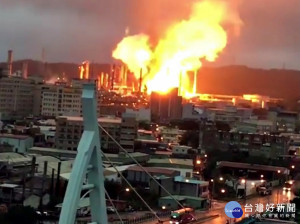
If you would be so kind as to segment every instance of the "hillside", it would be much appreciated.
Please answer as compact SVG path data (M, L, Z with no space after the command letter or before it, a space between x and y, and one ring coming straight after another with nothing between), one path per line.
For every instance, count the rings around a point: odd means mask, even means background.
M78 66L79 68L79 65L74 63L45 63L45 64L39 61L28 60L20 60L22 61L17 61L13 62L13 72L17 71L22 69L22 65L24 61L28 62L28 74L31 75L42 75L46 78L44 79L49 79L54 76L62 75L64 74L69 79L78 77L79 71ZM90 73L94 74L98 74L102 72L106 72L109 73L110 69L110 65L108 64L92 64L90 67ZM2 62L1 64L0 62L0 68L5 68L6 64L6 63Z
M289 104L296 102L300 97L300 71L277 69L273 69L269 70L263 69L250 68L243 66L227 66L225 67L220 67L216 68L210 67L205 67L200 70L198 74L197 87L198 91L204 93L241 95L247 93L266 95L273 97L285 98ZM78 77L78 65L71 63L48 63L44 65L38 61L26 60L28 63L29 74L44 74L45 78L47 79L54 76L54 75L63 74L68 78ZM101 72L109 73L110 69L110 64L93 64L90 68L91 74L98 74ZM17 61L13 63L13 70L20 70L22 66L22 61ZM5 67L5 63L0 63L0 67Z

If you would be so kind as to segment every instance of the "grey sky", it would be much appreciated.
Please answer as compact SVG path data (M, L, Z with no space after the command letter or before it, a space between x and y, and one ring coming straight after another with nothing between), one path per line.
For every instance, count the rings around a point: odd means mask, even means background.
M86 59L97 62L111 62L111 53L118 41L122 39L126 27L130 27L130 33L135 34L139 32L151 33L155 38L174 18L184 18L188 11L190 1L176 0L57 0L46 1L39 0L0 0L0 61L6 61L6 52L9 48L14 50L14 59L20 59L27 58L40 59L43 46L46 50L46 61L80 62ZM218 60L211 65L244 64L253 67L280 68L285 64L285 68L300 69L300 0L242 0L239 9L240 16L244 23L239 37L230 37L228 45Z

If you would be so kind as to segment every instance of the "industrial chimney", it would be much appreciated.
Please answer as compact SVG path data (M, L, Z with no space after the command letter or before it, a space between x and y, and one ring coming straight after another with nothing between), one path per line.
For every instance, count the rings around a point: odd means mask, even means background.
M85 79L88 80L89 78L89 61L85 61L84 64Z
M22 65L22 77L25 79L27 79L28 75L28 63L27 62L23 62Z
M113 90L114 86L114 80L115 82L114 78L115 80L116 69L116 65L114 64L112 65L111 74L111 84L110 89Z
M13 52L12 50L8 50L7 65L8 76L11 76L12 74L12 66L13 56Z
M126 86L127 88L127 74L128 70L126 65L124 65L124 69L123 73L124 71L122 80L123 82L123 86Z

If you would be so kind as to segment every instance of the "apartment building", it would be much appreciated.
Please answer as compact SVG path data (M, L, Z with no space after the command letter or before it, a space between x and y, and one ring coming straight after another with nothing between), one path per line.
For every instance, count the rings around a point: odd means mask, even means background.
M123 113L122 115L122 119L120 133L120 142L121 146L129 152L134 152L134 141L137 137L138 124L137 123L135 114L127 113Z
M178 95L178 88L174 88L167 94L161 94L157 92L152 92L150 98L150 107L151 113L155 118L155 120L158 120L162 122L167 122L170 120L176 119L180 119L182 116L182 97Z
M259 120L251 119L249 120L245 120L242 122L240 122L236 123L235 131L238 132L249 133L253 133L268 134L272 132L276 131L276 129L275 125L272 121L268 120Z
M216 122L218 121L227 123L231 125L233 125L244 120L249 120L252 114L252 109L250 108L238 108L234 106L227 106L223 108L210 108L206 110L208 120L214 121Z
M51 85L53 86L48 85L41 89L41 115L54 117L59 116L82 116L82 107L81 102L82 88L76 88L68 87L57 85Z
M60 149L77 151L76 150L83 131L83 118L81 117L61 116L57 118L56 128L55 143L55 147ZM116 141L121 143L124 148L128 149L129 153L133 151L134 139L136 135L136 131L134 134L134 128L133 121L128 121L126 118L123 122L121 118L110 117L99 117L98 121L102 128L104 128ZM113 140L100 128L101 144L102 150L109 152L118 152L119 148ZM130 130L129 135L125 132Z
M160 134L162 142L167 143L179 143L182 137L182 135L186 132L183 130L181 130L175 127L175 128L168 127L162 126L158 128L158 133Z
M0 111L1 119L4 120L19 119L33 114L33 104L34 94L32 90L34 87L34 81L20 77L16 76L5 76L0 74Z
M260 134L256 133L256 134L251 133L231 132L219 131L216 135L216 142L218 142L219 148L223 150L237 150L241 152L247 152L251 156L260 156L268 158L276 158L279 156L287 154L288 148L288 138L283 136L266 134Z

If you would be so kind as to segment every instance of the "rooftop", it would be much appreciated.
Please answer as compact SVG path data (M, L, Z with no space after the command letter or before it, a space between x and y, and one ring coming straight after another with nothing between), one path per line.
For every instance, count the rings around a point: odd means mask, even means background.
M1 183L0 188L15 188L19 186L20 185L12 184L2 184Z
M111 154L105 153L105 157L106 156L110 158L126 157L130 157L128 155L122 152L118 154ZM131 152L133 153L128 153L131 157L135 157L148 156L148 154L139 152Z
M180 165L189 167L193 167L193 161L191 159L187 159L171 158L151 158L148 162L148 164L166 164L170 165L170 169L172 166L173 165Z
M99 119L98 117L98 122L101 123L113 123L120 124L122 120L120 119L122 118L110 117L100 117ZM83 122L83 117L64 116L61 116L57 118L65 118L69 121L79 121Z
M30 136L26 135L21 135L7 134L0 134L0 138L8 138L15 139L24 140L28 138L32 138Z
M200 197L185 196L181 195L172 195L172 197L170 196L161 197L160 199L171 199L175 198L176 200L181 201L188 199L203 201L204 200L208 200Z
M208 182L207 181L203 181L194 179L186 178L182 176L176 176L174 179L175 182L187 183L194 184L204 185L208 185Z
M28 158L20 154L12 152L2 152L4 153L0 153L0 163L31 163L31 158Z
M144 172L145 169L148 172L153 174L154 173L162 174L166 175L170 175L171 176L175 174L176 170L166 169L161 168L147 167L143 167L144 169L140 168L142 167L136 166L130 166L132 167L128 167L127 170L134 171L139 171Z
M29 150L29 152L44 153L59 153L74 155L74 157L77 153L77 151L73 151L60 149L53 148L37 147L31 147Z
M218 167L223 167L240 168L256 170L260 170L269 171L278 172L279 169L281 173L287 172L288 170L288 169L284 167L280 167L264 165L253 164L245 163L230 162L226 161L221 161L216 163Z
M105 169L103 173L104 174L104 178L105 177L116 174L118 172L114 171L113 171ZM69 172L67 173L62 173L61 172L60 177L66 180L69 180L70 178L71 173Z

